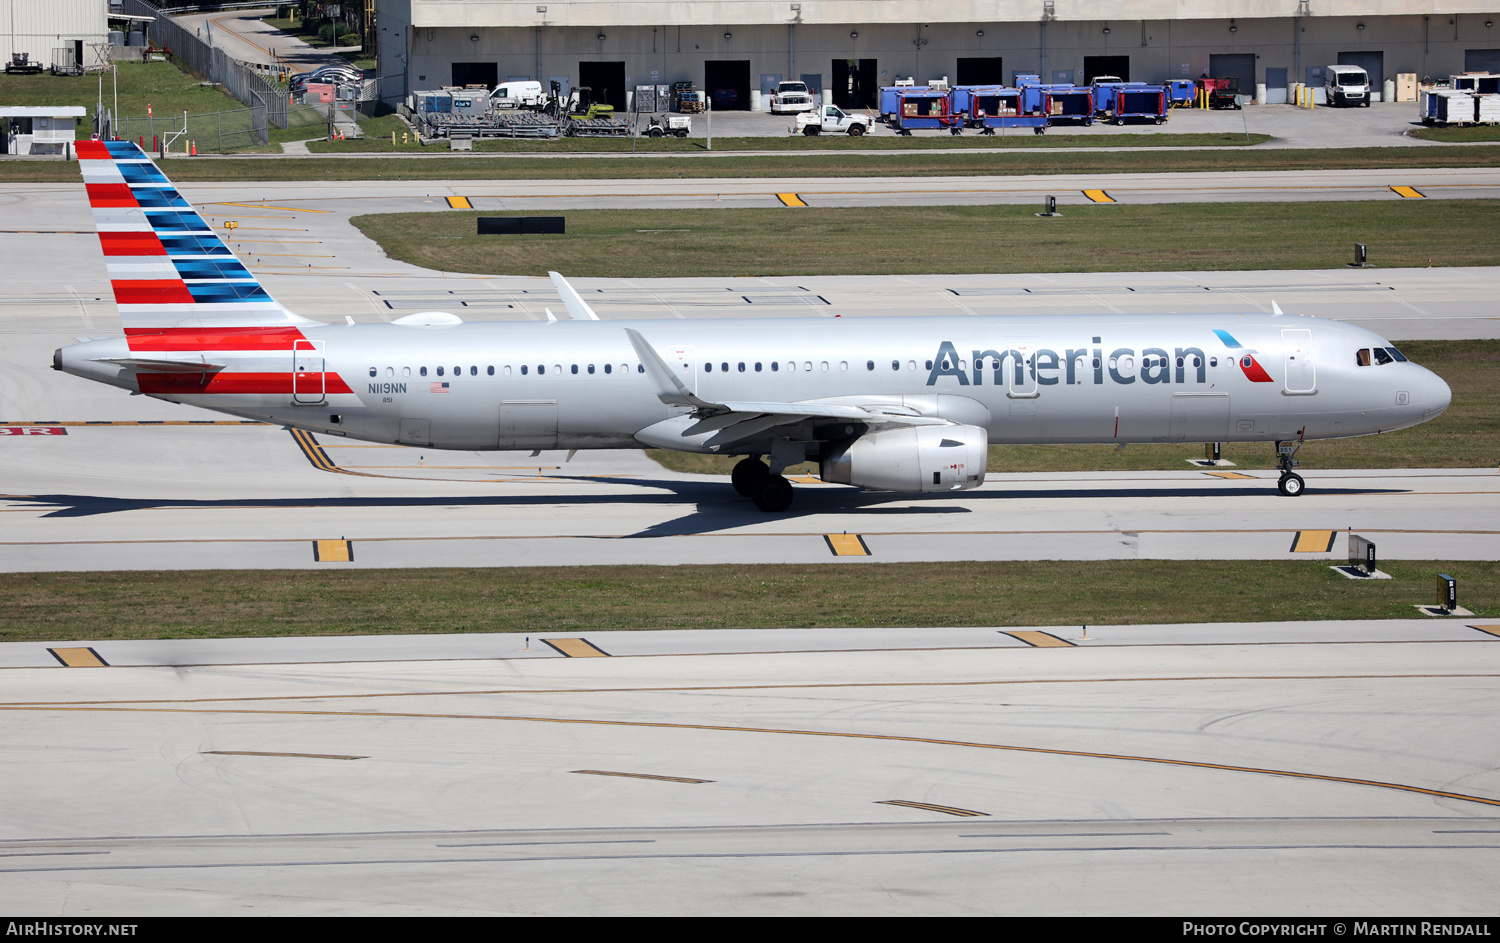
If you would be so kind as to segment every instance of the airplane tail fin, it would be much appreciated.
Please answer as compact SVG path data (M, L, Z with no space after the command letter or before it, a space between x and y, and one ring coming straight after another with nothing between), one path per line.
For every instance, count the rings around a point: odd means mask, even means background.
M152 335L200 335L219 332L281 334L296 333L299 326L320 323L299 317L277 303L179 193L152 160L133 142L125 141L87 141L75 145L125 333L130 338Z

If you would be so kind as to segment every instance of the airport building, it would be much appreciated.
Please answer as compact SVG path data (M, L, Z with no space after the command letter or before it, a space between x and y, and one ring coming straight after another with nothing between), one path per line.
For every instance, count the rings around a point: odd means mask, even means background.
M920 84L946 77L951 84L1013 83L1015 74L1038 73L1046 81L1085 83L1098 74L1155 82L1208 75L1237 78L1246 95L1264 83L1268 102L1283 102L1292 83L1322 84L1321 69L1330 64L1355 64L1369 71L1378 101L1384 80L1404 72L1437 79L1466 70L1500 70L1500 2L1489 0L1135 0L1125 4L1088 0L814 0L650 0L626 3L603 0L376 0L382 98L393 104L413 90L527 79L588 86L619 109L625 107L627 90L690 81L711 94L716 110L748 110L781 79L802 79L834 103L848 107L874 107L878 88L909 78Z
M0 8L0 35L9 43L0 53L8 64L16 54L25 54L29 61L49 68L53 66L72 68L107 65L110 60L107 52L101 56L99 49L109 41L107 23L109 0L10 0Z

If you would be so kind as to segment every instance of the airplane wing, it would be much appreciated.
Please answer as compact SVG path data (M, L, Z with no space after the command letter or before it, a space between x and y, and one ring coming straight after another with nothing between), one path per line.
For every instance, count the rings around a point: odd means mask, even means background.
M680 432L683 438L715 433L702 444L719 448L730 447L780 428L786 429L811 422L843 422L863 426L862 432L895 425L950 425L948 420L917 415L910 409L880 404L854 405L807 402L712 402L697 396L684 385L638 331L626 327L626 332L648 375L657 388L658 399L666 405L690 406L697 421Z

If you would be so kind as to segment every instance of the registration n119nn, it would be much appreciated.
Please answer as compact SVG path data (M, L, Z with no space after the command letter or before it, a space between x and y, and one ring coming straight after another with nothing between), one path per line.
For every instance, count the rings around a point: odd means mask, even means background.
M1379 434L1438 416L1450 403L1449 386L1369 330L1334 321L1274 314L1117 316L846 318L803 321L712 320L602 321L559 274L552 275L569 317L533 323L465 322L447 313L418 314L386 324L331 324L299 317L273 300L146 155L132 142L83 142L76 148L125 332L123 337L88 340L56 351L53 368L145 395L325 434L438 449L665 449L744 456L733 471L733 486L767 512L784 511L793 501L786 466L817 460L823 480L890 492L970 490L984 481L989 444L1267 441L1276 445L1283 495L1304 490L1292 456L1303 440Z

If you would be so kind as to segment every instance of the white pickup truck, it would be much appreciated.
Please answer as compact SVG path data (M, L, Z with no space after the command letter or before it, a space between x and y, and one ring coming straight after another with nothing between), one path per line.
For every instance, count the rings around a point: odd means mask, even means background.
M803 81L781 81L772 95L770 109L773 114L799 113L815 110L814 96Z
M831 133L843 132L854 137L862 136L871 129L872 120L869 116L846 113L835 105L826 105L816 111L799 114L797 118L797 127L804 135L813 136L825 131Z

